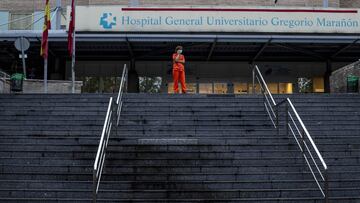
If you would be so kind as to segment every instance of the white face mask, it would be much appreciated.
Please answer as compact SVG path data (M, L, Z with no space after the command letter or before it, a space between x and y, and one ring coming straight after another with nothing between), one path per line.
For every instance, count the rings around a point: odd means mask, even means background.
M178 50L177 53L180 54L182 53L182 50Z

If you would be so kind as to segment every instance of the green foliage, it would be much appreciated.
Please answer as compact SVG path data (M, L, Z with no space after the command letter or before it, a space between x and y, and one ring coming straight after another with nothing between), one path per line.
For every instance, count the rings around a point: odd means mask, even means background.
M309 93L313 92L313 84L312 79L308 78L299 78L298 80L299 92L302 93Z
M82 77L81 79L83 82L82 92L87 93L114 93L118 91L119 86L120 82L120 78L116 77Z
M161 77L139 77L139 84L140 92L143 93L160 93L161 89L161 85L162 79Z

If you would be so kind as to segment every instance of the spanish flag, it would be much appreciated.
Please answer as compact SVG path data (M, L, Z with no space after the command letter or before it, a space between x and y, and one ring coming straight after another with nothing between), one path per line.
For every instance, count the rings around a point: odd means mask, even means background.
M48 56L48 30L51 29L51 16L50 5L49 0L46 0L46 4L45 8L44 19L43 33L42 37L41 50L40 54L43 58L47 58Z
M73 42L74 44L75 24L75 0L72 0L71 9L70 20L69 24L68 37L68 51L70 56L73 56L73 52L75 47L72 46L74 46Z

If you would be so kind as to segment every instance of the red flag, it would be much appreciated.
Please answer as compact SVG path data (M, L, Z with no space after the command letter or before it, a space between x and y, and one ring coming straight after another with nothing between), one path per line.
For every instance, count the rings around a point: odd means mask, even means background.
M71 12L70 17L69 27L68 34L68 47L69 55L72 56L73 52L73 44L75 28L75 9L74 0L72 0Z
M51 24L50 13L51 15L50 9L50 5L49 0L46 0L45 10L44 17L43 35L42 36L41 50L40 55L45 58L49 57L48 56L48 30L51 29Z

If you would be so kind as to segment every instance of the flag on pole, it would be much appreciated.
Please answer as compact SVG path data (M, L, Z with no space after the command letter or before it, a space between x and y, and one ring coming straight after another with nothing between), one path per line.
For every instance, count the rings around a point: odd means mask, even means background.
M74 5L75 0L72 0L71 10L70 17L69 27L68 34L68 47L69 55L72 56L73 54L74 49L73 45L75 26L75 3Z
M50 5L49 0L46 0L46 4L45 8L44 19L43 33L42 37L41 50L40 54L43 58L47 58L48 56L48 32L50 28L51 30L51 16Z

